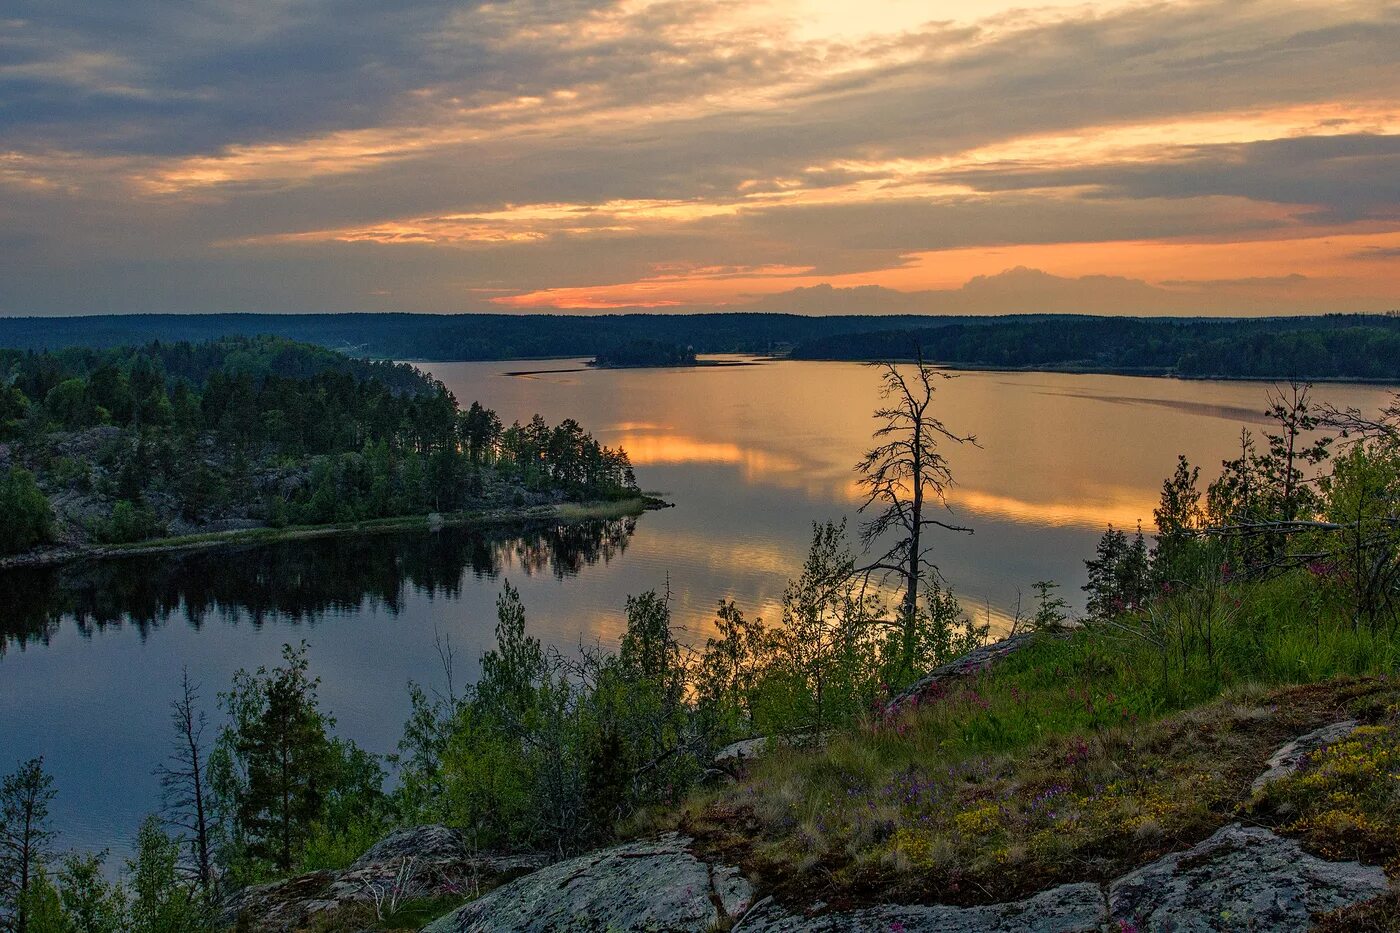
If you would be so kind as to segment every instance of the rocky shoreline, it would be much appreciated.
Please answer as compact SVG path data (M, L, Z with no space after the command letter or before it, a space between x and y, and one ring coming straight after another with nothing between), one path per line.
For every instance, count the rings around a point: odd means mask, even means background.
M68 544L48 546L20 554L0 558L0 571L18 568L50 567L72 562L114 557L177 553L240 544L265 544L348 535L375 534L449 527L486 526L523 522L555 520L571 521L632 516L648 511L674 507L671 503L647 494L626 499L574 502L440 514L416 515L349 523L274 528L264 523L244 522L235 527L215 527L187 534L122 545Z
M549 933L560 930L661 931L700 933L724 929L746 933L851 933L895 930L946 933L1093 933L1097 931L1288 931L1308 929L1314 916L1375 900L1389 891L1384 870L1352 861L1332 861L1304 852L1296 841L1264 828L1233 822L1194 845L1166 855L1103 884L1088 882L1063 884L1015 901L984 905L884 904L841 911L822 903L783 903L757 889L736 866L706 860L695 852L693 839L678 832L626 843L549 864L542 857L474 852L460 832L440 826L415 827L391 834L344 871L315 873L237 892L226 905L224 920L247 930L292 931L317 923L336 923L346 909L382 907L383 892L400 887L419 897L459 896L472 899L422 928L422 933ZM1321 728L1280 747L1254 785L1254 791L1297 770L1303 758L1298 749L1314 751L1345 736L1351 723L1343 722Z

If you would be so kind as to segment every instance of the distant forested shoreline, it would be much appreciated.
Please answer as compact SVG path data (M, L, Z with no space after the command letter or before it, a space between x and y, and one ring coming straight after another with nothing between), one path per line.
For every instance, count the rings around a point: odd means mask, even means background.
M1335 315L1317 318L1206 320L1123 318L1056 318L1033 321L1002 319L990 324L949 323L943 326L866 332L811 340L796 347L791 354L796 359L862 360L907 359L919 353L928 360L953 367L1101 372L1175 376L1186 378L1356 380L1389 382L1400 380L1400 316Z
M758 313L561 315L555 314L307 314L113 315L55 318L0 318L0 346L26 350L130 346L153 342L200 342L240 336L271 335L370 359L461 361L573 357L591 357L608 365L673 365L696 353L740 353L786 356L796 359L867 360L913 357L916 346L926 359L953 367L1136 373L1194 378L1315 379L1400 381L1400 313L1261 318L1187 318L1056 315L967 316L871 315L812 316Z

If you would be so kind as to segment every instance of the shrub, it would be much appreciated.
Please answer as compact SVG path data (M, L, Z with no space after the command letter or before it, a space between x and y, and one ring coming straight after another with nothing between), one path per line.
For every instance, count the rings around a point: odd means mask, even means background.
M0 554L19 553L48 541L52 535L53 512L48 499L39 488L32 474L22 468L12 467L0 474L0 514L6 517L0 524Z

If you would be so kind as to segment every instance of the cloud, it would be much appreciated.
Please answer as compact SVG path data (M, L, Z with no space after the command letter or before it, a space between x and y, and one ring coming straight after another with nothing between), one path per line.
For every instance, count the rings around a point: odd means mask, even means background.
M993 275L977 275L959 288L905 292L873 286L846 288L815 286L767 296L750 306L756 310L790 311L813 314L868 314L872 313L981 315L1011 313L1067 313L1144 315L1182 313L1193 309L1194 300L1140 281L1118 276L1058 277L1037 269L1018 267Z
M1009 5L871 0L857 16L795 0L466 0L412 0L387 6L367 0L191 0L176 7L150 0L14 0L0 31L0 223L29 235L0 259L0 307L39 311L130 310L473 309L495 295L526 309L553 298L610 306L645 294L662 307L738 306L791 284L758 270L807 269L802 288L879 286L904 295L967 287L1012 309L1030 300L1111 302L1046 280L973 284L1021 264L1078 282L1096 271L1048 264L1031 247L1115 243L1117 252L1286 238L1320 244L1329 234L1386 236L1400 229L1400 59L1400 10L1381 0L1063 4L1009 13ZM1281 269L1250 246L1235 254L1251 264L1225 274L1186 262L1157 274L1108 258L1095 294L1133 298L1127 279L1155 289L1132 300L1206 310L1244 290L1301 289L1308 303L1395 302L1400 273L1316 268L1334 257L1319 244ZM927 256L1000 246L1020 253L961 271ZM1243 285L1230 279L1276 280L1297 273L1308 282Z
M1400 247L1388 247L1368 246L1351 254L1351 258L1367 261L1400 261Z
M1302 275L1276 278L1170 282L1164 287L1124 276L1085 275L1076 277L1058 276L1036 269L1017 267L996 274L976 276L960 287L909 292L875 286L837 287L826 285L803 287L768 295L744 306L744 310L778 311L809 314L905 314L984 315L1011 313L1161 315L1292 313L1321 310L1312 294L1300 294L1290 299L1287 292L1307 280ZM1340 302L1336 310L1377 310L1370 302Z

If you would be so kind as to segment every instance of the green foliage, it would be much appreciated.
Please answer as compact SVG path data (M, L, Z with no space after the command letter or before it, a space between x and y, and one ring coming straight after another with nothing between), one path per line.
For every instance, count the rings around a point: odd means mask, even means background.
M1400 707L1391 704L1382 722L1361 726L1343 740L1330 745L1309 756L1298 771L1266 786L1253 803L1256 814L1285 821L1285 830L1302 836L1313 850L1337 861L1361 860L1369 863L1396 866L1400 861L1400 784L1395 775L1400 766Z
M162 535L166 530L151 507L124 499L116 502L109 519L93 521L89 530L97 541L110 544L120 544L133 543Z
M1143 609L1152 595L1151 563L1141 526L1131 540L1125 532L1110 526L1098 543L1095 558L1085 561L1089 581L1081 588L1090 595L1086 607L1090 616L1103 618Z
M204 933L214 925L214 918L181 877L179 869L180 842L165 833L157 817L147 817L137 835L135 857L127 861L125 884L109 882L104 873L105 853L91 854L71 853L64 858L55 882L41 866L36 867L24 895L19 899L25 915L15 928L31 933Z
M890 689L914 677L906 659L931 667L984 642L988 630L967 620L951 593L929 580L912 627L906 618L892 619L880 600L849 573L851 560L842 525L814 525L812 547L801 576L786 588L782 626L771 628L748 618L732 603L721 602L716 623L719 632L697 657L684 650L674 635L668 595L649 591L626 601L627 627L616 654L586 649L579 661L566 661L529 635L519 593L507 583L497 602L496 646L482 657L480 681L462 697L429 698L419 687L411 691L413 710L400 745L401 783L396 799L403 820L438 819L462 827L479 847L522 845L567 852L608 840L616 826L643 808L673 803L694 784L719 746L746 735L821 731L853 723Z
M1206 520L1197 485L1200 469L1189 464L1185 456L1179 456L1173 474L1164 481L1159 505L1153 512L1158 534L1151 555L1154 580L1160 584L1172 585L1195 574L1201 558L1201 550L1196 535Z
M73 933L75 926L64 912L59 893L43 867L38 867L25 890L18 899L17 909L10 919L11 929L25 933Z
M921 586L921 604L911 626L901 626L886 636L886 642L880 653L882 681L887 690L899 690L938 666L968 653L986 643L990 635L990 624L976 622L966 613L953 593L936 578L927 578ZM905 638L911 639L912 647L905 646Z
M75 377L64 380L49 390L44 397L44 405L49 416L62 427L70 429L79 429L108 421L109 413L95 405L84 379Z
M135 857L127 861L128 883L130 890L129 925L125 928L132 933L196 933L209 928L211 919L201 901L181 877L179 867L181 848L180 841L166 833L157 817L151 815L142 824L137 835Z
M133 933L138 928L129 923L125 893L121 887L107 881L103 873L105 853L93 854L72 853L65 857L59 877L59 892L66 928L74 933Z
M94 541L123 544L161 535L177 517L193 525L227 517L285 525L351 523L389 517L480 508L529 490L546 499L624 498L637 492L626 452L601 445L571 419L551 428L541 417L505 429L496 413L475 403L464 413L445 386L409 366L356 360L322 349L271 338L244 338L197 344L151 344L143 347L20 354L0 350L0 436L18 437L24 462L41 464L39 482L53 494L71 489L112 509L106 518L83 523ZM72 433L98 425L112 426L79 442L78 449L98 449L75 464L59 454ZM45 399L40 415L31 414L28 398ZM94 512L86 501L74 518ZM23 525L0 535L17 538Z
M1036 595L1036 610L1030 621L1030 626L1033 631L1052 633L1062 632L1068 619L1068 602L1054 592L1058 588L1058 584L1052 581L1038 581L1032 585Z
M32 404L29 399L20 389L0 381L0 440L15 438L21 434L24 422L30 415Z
M1400 550L1400 527L1395 518L1400 515L1400 450L1393 444L1376 441L1354 444L1334 462L1332 472L1323 478L1318 488L1325 503L1321 517L1337 526L1337 531L1321 542L1309 541L1302 546L1322 549L1328 556L1309 564L1318 588L1350 605L1353 626L1375 630L1385 627L1393 631L1400 618L1400 563L1395 559Z
M703 746L687 699L688 671L672 631L668 599L652 592L627 600L628 625L618 655L590 652L573 664L548 651L526 631L525 614L517 592L507 583L498 599L497 645L483 656L481 680L461 699L430 704L421 690L414 693L415 710L402 744L407 776L398 798L403 806L434 806L482 847L523 844L558 851L572 851L608 838L616 821L640 805L673 797L698 774L697 751Z
M52 533L53 512L48 499L39 488L32 474L22 468L12 467L0 474L0 514L6 517L0 525L0 554L18 553L48 541Z
M45 771L42 757L23 762L0 782L0 922L1 928L25 930L31 899L41 898L39 893L31 894L30 888L51 857L50 849L54 836L49 827L49 807L56 793L51 776ZM43 895L46 910L48 895Z
M709 636L695 675L697 709L705 733L723 737L743 735L750 729L763 702L763 688L774 648L772 635L760 618L747 619L734 602L721 600L713 623L719 637Z
M230 719L217 742L210 766L211 783L217 809L223 814L230 836L226 858L249 876L268 869L286 873L298 864L312 835L333 836L347 831L360 808L378 806L382 772L376 760L349 743L330 736L335 721L320 710L316 692L319 680L310 676L306 645L283 647L283 666L236 672L231 690L219 698Z

